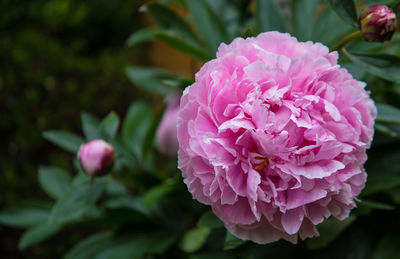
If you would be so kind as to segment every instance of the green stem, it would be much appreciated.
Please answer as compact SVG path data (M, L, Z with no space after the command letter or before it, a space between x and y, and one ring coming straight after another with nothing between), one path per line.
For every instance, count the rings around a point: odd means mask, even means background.
M342 49L347 43L353 40L362 36L361 32L360 31L356 31L356 32L346 35L339 43L330 49L331 52L334 51Z

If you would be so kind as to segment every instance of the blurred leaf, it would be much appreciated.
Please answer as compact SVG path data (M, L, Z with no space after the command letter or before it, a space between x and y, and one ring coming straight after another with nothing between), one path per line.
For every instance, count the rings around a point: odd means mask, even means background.
M36 201L24 201L26 202L21 202L12 205L0 211L0 223L6 225L14 227L20 227L24 228L42 224L47 223L49 216L50 212L50 208L47 203Z
M151 151L154 146L155 140L156 135L159 124L164 114L165 110L165 104L164 106L156 115L153 119L149 129L145 137L144 144L143 148L144 146L143 152L145 155Z
M319 224L317 228L321 236L312 238L307 240L307 245L309 249L319 249L327 246L333 241L348 227L356 220L356 216L350 215L348 218L342 221L332 217Z
M128 193L128 191L124 184L118 180L113 178L110 178L107 182L106 186L106 190L105 190L107 194L115 196L122 195L124 195Z
M351 61L355 63L370 73L383 79L399 83L400 81L400 59L399 57L387 54L358 54L350 53L347 51L343 52L349 57Z
M153 117L150 109L148 105L142 102L134 102L130 107L127 113L122 126L122 138L130 149L135 153L137 157L141 160L143 157L142 150L143 152L143 146L146 134L147 134L151 124L152 118Z
M71 191L71 179L67 172L59 168L53 167L39 167L39 182L43 190L50 196L55 199L60 199Z
M257 0L256 4L256 8L255 15L257 23L257 27L258 27L260 32L271 31L275 30L282 32L286 32L288 31L285 19L282 15L278 5L275 0L271 0L267 1L263 0Z
M93 258L102 251L106 249L112 245L112 234L109 232L103 232L92 235L76 244L72 249L67 252L63 259L91 259Z
M143 206L143 204L139 198L137 198L130 196L121 196L123 197L112 198L114 199L109 199L105 204L106 208L112 209L127 208L135 211L140 213L141 214L146 215L148 214L148 210Z
M167 182L160 185L153 187L142 196L142 203L145 207L149 208L150 207L168 194L173 188L173 184L169 182Z
M196 36L193 32L188 24L179 16L175 12L164 5L156 3L154 3L146 6L146 7L150 13L159 25L164 28L176 35L183 40L188 41L189 44L196 47L200 47L199 42Z
M200 61L204 61L202 62L208 61L213 58L211 56L203 50L197 47L192 45L181 39L170 33L169 33L162 32L157 35L157 38L163 41L174 48L181 52L193 57Z
M295 37L296 36L299 41L307 41L312 39L312 35L314 31L314 26L316 22L316 11L318 4L321 0L291 0L292 23Z
M143 89L147 91L163 95L174 94L179 90L176 86L170 83L177 78L170 73L166 71L159 69L140 67L128 67L126 70L126 74L128 78L134 85Z
M176 238L174 236L150 235L146 235L132 238L127 240L116 242L110 247L96 256L95 259L107 259L112 258L125 259L130 259L143 258L147 254L162 254L170 246L174 243Z
M187 0L186 2L190 11L197 30L202 37L205 42L210 54L214 57L218 47L222 42L229 43L230 39L231 40L222 21L221 22L220 16L215 13L206 1L192 0Z
M377 123L375 123L374 128L378 131L393 137L396 137L397 136L397 132L396 132L389 127L383 124Z
M100 124L100 130L103 136L108 140L114 138L115 134L116 135L119 125L119 119L118 115L114 112L110 112L107 116L107 117L103 119L103 120Z
M358 27L357 22L357 15L355 7L353 0L328 0L328 2L338 15L345 21L349 24L356 28Z
M394 235L388 235L383 237L379 242L374 252L373 251L372 259L398 259L399 257L399 251L400 238L398 234Z
M211 211L207 211L200 217L197 223L197 226L202 227L218 228L224 226L223 222Z
M366 208L382 210L391 210L395 209L395 207L391 205L380 202L375 201L371 200L367 200L363 199L362 201L358 202L357 201L358 207L362 208Z
M33 245L43 241L49 238L58 232L61 228L61 226L52 224L52 226L46 223L41 225L35 226L27 230L22 236L19 241L18 246L19 250L24 250L29 247Z
M138 30L131 34L126 42L127 46L131 47L137 44L145 42L151 40L153 40L159 33L164 31L163 29L157 28L143 28L145 29Z
M84 141L82 138L74 134L70 133L66 131L59 131L53 130L55 131L46 131L43 133L43 137L54 144L62 148L75 154L76 153L78 152L80 146Z
M95 139L100 139L101 137L101 133L99 129L100 123L98 119L91 115L85 112L81 112L81 117L82 129L86 139L88 141Z
M354 30L352 26L343 21L329 5L325 4L322 12L319 16L317 22L314 24L312 36L312 40L315 42L320 42L328 46L332 46L336 44L346 35L350 33ZM353 66L351 73L355 77L354 70L361 70L361 72L365 73L365 70L359 69L359 66ZM346 69L354 63L350 63L346 64L341 65L346 65Z
M224 250L234 249L235 248L245 243L247 241L245 240L240 239L233 235L228 231L226 231L226 234L224 246Z
M377 122L392 123L400 124L400 109L390 105L382 103L377 103L376 106L377 106L378 114L376 120Z
M83 220L88 219L96 218L100 216L100 211L94 206L96 202L100 197L104 189L104 183L95 183L91 186L87 185L80 186L75 189L68 195L57 201L53 207L49 220L50 223L55 224L64 224Z
M202 247L207 239L207 238L210 233L210 228L204 227L197 227L186 232L180 244L181 249L186 252L192 252L196 251Z

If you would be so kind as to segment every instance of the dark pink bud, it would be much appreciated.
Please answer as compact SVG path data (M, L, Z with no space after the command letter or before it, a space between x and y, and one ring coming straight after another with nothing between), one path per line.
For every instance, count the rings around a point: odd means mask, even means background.
M157 135L156 133L158 148L162 154L173 157L177 155L178 148L179 146L177 136L177 127L179 107L180 96L169 96L167 100L167 107L157 130Z
M396 17L395 13L391 9L384 5L380 5L376 4L368 7L363 11L358 20L359 28L366 41L373 42L382 42L390 40L395 32L397 24Z
M96 139L83 144L81 146L78 153L78 158L83 169L85 173L92 177L95 176L100 176L108 173L111 169L113 165L114 161L114 148L108 143L100 139Z

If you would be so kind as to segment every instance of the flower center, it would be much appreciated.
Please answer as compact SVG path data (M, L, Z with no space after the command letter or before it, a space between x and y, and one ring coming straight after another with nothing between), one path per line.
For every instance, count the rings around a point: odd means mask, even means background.
M260 159L264 160L259 164L255 166L255 169L258 171L260 171L267 167L268 167L269 163L269 161L267 157L263 158L260 157Z

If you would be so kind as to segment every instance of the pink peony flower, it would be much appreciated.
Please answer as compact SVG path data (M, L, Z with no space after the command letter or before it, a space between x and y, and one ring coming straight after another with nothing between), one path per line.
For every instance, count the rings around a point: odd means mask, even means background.
M179 108L179 104L180 96L176 95L172 96L169 96L167 100L167 107L164 114L162 119L159 125L156 133L156 137L158 145L158 150L165 155L172 157L177 155L178 150L177 127L178 116Z
M229 45L221 44L217 53L217 58L206 63L196 75L196 81L185 90L181 100L178 124L178 138L179 142L178 163L189 190L198 201L210 205L215 214L224 222L227 229L239 238L252 240L257 243L268 243L283 238L296 244L298 236L302 239L318 235L316 225L331 216L344 220L355 205L354 199L364 187L366 176L363 165L367 158L366 151L372 140L376 109L363 83L353 79L351 75L337 64L337 52L329 53L328 48L319 43L299 42L288 34L276 32L265 32L254 38L237 38Z
M83 144L81 146L77 155L81 165L85 173L92 177L95 176L100 176L105 174L109 172L113 166L114 160L114 148L108 143L100 139L96 139Z

